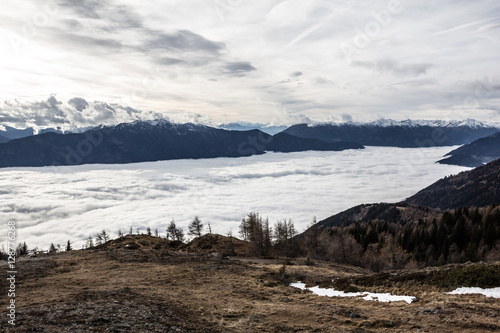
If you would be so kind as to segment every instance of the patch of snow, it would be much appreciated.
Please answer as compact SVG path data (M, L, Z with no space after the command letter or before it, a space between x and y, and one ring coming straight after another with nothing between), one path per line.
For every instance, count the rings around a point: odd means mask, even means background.
M481 294L486 296L487 297L500 298L500 287L492 288L485 289L476 287L462 287L450 292L446 293L449 294Z
M413 296L404 296L392 295L389 293L380 293L358 292L347 292L335 290L334 288L321 288L318 286L308 288L307 289L305 283L298 282L296 283L291 283L290 286L303 290L307 290L311 291L315 294L320 296L335 297L360 297L365 300L369 301L390 302L404 301L410 304L417 299Z

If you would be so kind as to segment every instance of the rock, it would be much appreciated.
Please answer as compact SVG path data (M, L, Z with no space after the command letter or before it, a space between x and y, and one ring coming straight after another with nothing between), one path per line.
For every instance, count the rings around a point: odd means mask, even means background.
M360 318L360 315L355 312L352 312L350 315L351 318L355 319L356 318Z

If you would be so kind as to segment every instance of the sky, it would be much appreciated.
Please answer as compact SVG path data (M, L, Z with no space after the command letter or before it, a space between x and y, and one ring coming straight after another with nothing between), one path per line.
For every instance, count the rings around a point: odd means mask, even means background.
M0 173L0 221L17 221L18 240L26 241L29 247L45 249L52 243L63 245L69 240L79 249L89 235L93 236L104 229L115 239L120 228L123 233L131 228L145 232L148 226L153 230L157 227L162 237L171 219L186 231L189 223L197 215L206 226L210 222L213 232L225 235L230 231L237 237L240 220L253 211L268 219L272 227L278 220L291 219L299 232L304 231L315 217L319 221L356 205L367 203L401 201L441 178L469 168L434 163L455 147L416 148L368 147L361 150L349 150L334 152L269 153L241 158L224 158L189 160L178 160L112 165L88 165L33 168L4 168ZM0 223L0 241L5 241L7 236L7 223Z
M242 121L266 123L277 125L316 121L370 121L382 118L397 119L460 119L471 118L486 121L500 118L500 2L495 0L385 1L361 0L173 0L158 1L106 0L18 0L3 3L0 15L0 124L22 125L71 124L82 125L166 117L178 120L224 122Z

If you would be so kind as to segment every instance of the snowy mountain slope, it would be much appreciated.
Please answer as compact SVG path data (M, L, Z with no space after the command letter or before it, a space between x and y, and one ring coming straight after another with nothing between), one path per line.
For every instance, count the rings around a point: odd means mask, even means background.
M357 123L344 123L338 124L332 123L310 124L300 124L294 125L285 130L284 132L295 136L307 138L313 138L329 142L345 141L354 142L369 146L390 146L407 148L412 147L448 146L465 144L482 137L490 135L499 130L493 126L469 119L464 121L416 121L412 120L400 121L387 120L383 119L375 122L361 124Z

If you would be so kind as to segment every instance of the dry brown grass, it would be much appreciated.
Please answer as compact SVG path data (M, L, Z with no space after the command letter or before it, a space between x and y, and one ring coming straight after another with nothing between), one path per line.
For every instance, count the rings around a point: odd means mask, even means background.
M125 250L122 242L92 250L79 251L23 260L18 265L19 276L17 302L18 326L9 329L5 318L1 325L11 332L189 332L412 332L475 332L500 330L500 300L476 295L446 295L440 287L403 279L392 284L383 283L365 287L371 291L390 292L417 296L420 301L410 304L404 302L382 303L350 298L333 298L321 297L282 284L278 272L283 266L283 260L241 259L222 259L215 255L172 251L165 248L153 249L157 241L148 240L152 243L135 250ZM359 268L319 262L312 266L303 265L303 260L294 260L285 270L290 279L302 279L310 284L339 279L351 279L356 287L363 288L360 281L369 273ZM1 297L0 306L5 309L7 297ZM2 289L6 287L2 278Z

